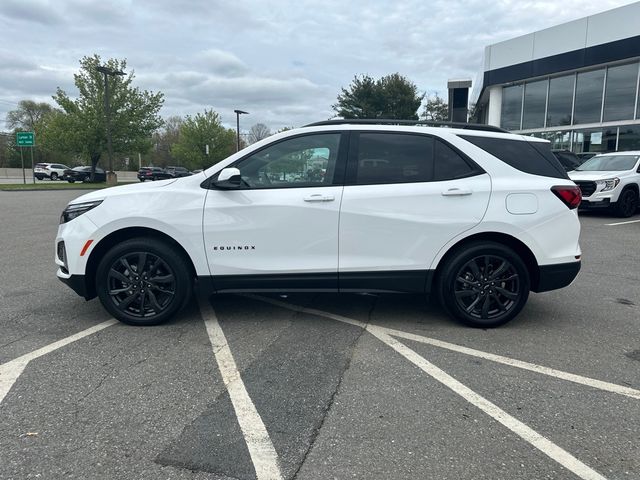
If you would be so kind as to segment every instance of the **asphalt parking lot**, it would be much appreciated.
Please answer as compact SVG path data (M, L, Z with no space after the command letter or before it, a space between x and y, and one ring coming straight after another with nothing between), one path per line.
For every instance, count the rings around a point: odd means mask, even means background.
M60 478L107 479L346 479L640 479L640 215L622 220L600 214L582 215L583 268L577 280L565 290L532 295L521 316L502 328L478 331L455 324L435 305L413 296L308 294L260 296L222 295L196 300L172 323L152 328L134 328L113 322L97 300L86 302L56 279L52 248L59 216L66 203L83 192L0 192L0 246L3 258L0 288L0 479Z

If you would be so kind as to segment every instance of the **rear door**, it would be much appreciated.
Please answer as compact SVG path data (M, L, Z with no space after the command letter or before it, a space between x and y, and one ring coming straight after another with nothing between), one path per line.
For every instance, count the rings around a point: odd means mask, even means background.
M339 282L341 290L367 290L424 292L427 272L438 251L451 239L479 223L487 209L491 187L490 177L483 170L455 148L438 138L427 135L380 131L353 133L340 216Z

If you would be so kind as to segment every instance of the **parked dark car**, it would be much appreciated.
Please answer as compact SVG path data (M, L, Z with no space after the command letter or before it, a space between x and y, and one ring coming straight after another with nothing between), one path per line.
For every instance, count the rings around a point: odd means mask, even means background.
M568 150L551 150L566 171L573 171L582 164L585 160L580 158L574 153Z
M151 181L173 178L171 174L167 173L166 171L159 167L141 167L138 172L137 178L142 182L146 180L153 180Z
M582 163L600 153L605 153L603 152L583 152L581 153L576 153L575 155L580 159L581 163Z
M72 169L66 169L63 175L63 179L68 181L69 183L80 182L91 182L91 166L79 166ZM101 182L106 182L106 174L104 170L96 166L95 173L94 182L98 183Z
M189 176L193 174L187 169L183 167L177 166L169 166L164 170L168 173L173 177L176 178L188 176Z

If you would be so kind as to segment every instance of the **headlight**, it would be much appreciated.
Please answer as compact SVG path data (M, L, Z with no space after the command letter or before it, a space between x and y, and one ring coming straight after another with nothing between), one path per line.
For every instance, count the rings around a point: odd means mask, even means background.
M83 203L68 205L62 213L60 220L60 224L66 223L83 214L96 207L102 203L102 200L98 201L88 202Z
M604 187L599 191L607 191L612 190L619 184L620 180L620 179L616 177L616 178L602 180L596 181L596 185Z

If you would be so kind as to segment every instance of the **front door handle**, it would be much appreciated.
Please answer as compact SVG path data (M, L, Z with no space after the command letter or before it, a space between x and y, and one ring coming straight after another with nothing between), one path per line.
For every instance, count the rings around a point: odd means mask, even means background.
M331 195L314 194L303 198L305 202L323 202L334 201L335 197L332 195Z
M471 189L465 188L459 188L455 187L457 188L451 188L442 192L443 197L444 196L462 196L471 195L472 193Z

